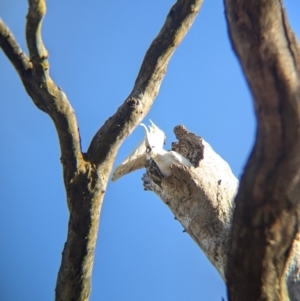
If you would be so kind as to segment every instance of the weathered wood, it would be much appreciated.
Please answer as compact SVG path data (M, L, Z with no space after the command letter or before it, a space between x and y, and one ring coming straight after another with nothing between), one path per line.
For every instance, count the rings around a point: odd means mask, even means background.
M196 165L191 167L179 164L172 164L170 168L172 174L166 178L158 172L154 162L148 164L146 173L143 177L145 190L152 190L160 197L173 213L175 217L183 226L185 230L195 241L218 271L225 282L225 271L227 260L227 253L231 229L231 223L234 204L234 199L238 185L238 181L233 174L228 164L217 154L213 150L209 144L195 134L188 132L183 126L179 126L174 129L175 134L179 139L179 143L173 143L172 149L180 153Z
M183 126L177 126L174 130L175 134L179 141L172 144L172 149L180 153L192 162L196 167L189 167L178 164L174 164L170 167L171 171L171 175L167 177L163 177L155 163L150 160L146 166L147 171L143 178L144 186L145 190L152 190L160 197L173 213L175 217L183 226L185 230L194 240L217 270L226 283L226 277L227 257L231 239L232 221L232 217L235 206L234 201L238 187L238 181L232 173L230 167L219 155L215 153L211 146L201 138L192 133L187 131ZM300 234L295 237L289 256L284 276L284 280L287 284L289 297L291 301L300 301L300 281L299 277L300 259Z

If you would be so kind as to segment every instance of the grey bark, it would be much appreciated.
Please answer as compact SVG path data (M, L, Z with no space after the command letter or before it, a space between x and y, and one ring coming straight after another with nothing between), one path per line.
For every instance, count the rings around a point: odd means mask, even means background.
M170 176L166 177L162 175L154 162L151 159L146 166L147 171L143 178L144 185L145 189L154 191L163 201L173 213L175 217L182 225L186 231L203 251L225 281L225 271L227 260L227 253L231 230L231 224L234 205L234 199L238 185L238 181L233 174L229 166L219 155L215 153L210 145L205 141L194 134L189 132L182 126L176 126L174 132L180 142L172 144L172 150L179 153L188 159L195 166L189 167L178 163L173 164L169 167L171 171Z
M225 283L227 283L226 274L232 227L232 218L235 206L235 199L239 183L228 165L212 148L205 140L186 130L184 126L178 126L173 130L179 141L172 144L172 150L181 154L193 164L192 168L177 162L163 167L171 170L167 177L163 175L157 164L150 157L142 164L140 158L145 158L145 154L140 151L137 155L122 163L122 176L139 168L146 168L146 172L142 178L145 190L153 191L169 208L185 230L202 250L217 270ZM300 243L298 234L294 239L284 275L287 283L289 297L291 301L300 301L300 281L299 277L300 259Z

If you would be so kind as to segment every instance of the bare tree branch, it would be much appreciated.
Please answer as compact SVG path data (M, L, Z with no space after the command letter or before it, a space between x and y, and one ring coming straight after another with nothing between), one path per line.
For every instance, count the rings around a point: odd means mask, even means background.
M174 128L175 135L180 141L172 144L172 149L184 156L191 162L193 162L194 167L190 167L177 163L170 165L171 172L168 177L164 177L154 162L150 161L146 167L147 172L143 177L144 186L145 190L152 190L160 197L173 213L175 217L184 227L184 231L188 233L202 250L210 261L215 267L226 283L225 274L227 262L227 253L231 232L231 224L234 205L234 199L238 186L238 181L233 174L228 164L219 155L215 153L211 146L201 138L188 131L182 126L178 126Z
M88 300L90 292L90 282L94 258L94 251L96 243L101 206L112 166L118 149L122 142L145 116L149 110L158 92L172 54L182 40L192 24L202 4L202 0L179 0L172 8L162 29L157 37L152 43L145 57L134 87L129 96L112 117L107 120L94 137L86 155L81 152L80 138L75 114L66 96L58 86L54 83L49 75L48 54L41 37L42 20L46 12L45 0L29 0L29 10L27 15L26 34L27 44L30 56L30 63L25 56L16 57L19 52L16 42L8 36L7 31L1 29L0 44L5 46L3 49L18 71L27 92L37 107L48 114L54 122L59 138L67 198L70 214L67 239L62 256L62 261L58 275L56 290L56 300L62 301L73 300ZM29 71L24 73L27 67L24 62L28 63L30 67ZM2 28L7 29L3 24Z
M201 138L188 131L182 126L176 126L174 130L176 136L179 141L172 144L172 150L181 154L194 164L192 168L174 161L168 167L171 171L167 177L163 176L159 166L151 158L145 163L146 173L143 177L144 189L154 191L170 209L178 221L183 225L184 229L194 240L217 270L226 284L227 282L225 273L227 268L228 254L232 229L232 217L235 206L235 198L238 186L238 181L232 173L227 163L212 149L210 145ZM299 233L293 241L285 271L285 279L287 283L289 296L291 301L300 301L300 280L298 276L300 265L300 242ZM133 162L129 159L124 161L121 166L126 169ZM132 161L138 160L147 154L139 153ZM167 159L165 155L165 164L169 164Z
M47 52L43 44L41 36L41 22L46 10L45 1L37 0L31 0L29 8L26 30L27 40L30 56L30 61L20 48L14 38L12 34L4 23L0 21L0 45L6 55L10 60L18 72L25 88L28 93L37 107L48 114L54 122L59 137L61 149L61 158L64 169L64 176L66 185L72 179L82 158L79 133L76 119L73 110L64 93L52 80L49 75L49 66L47 58Z
M33 65L33 70L32 77L23 79L24 85L28 93L33 100L37 107L49 114L54 122L59 138L61 150L61 160L63 164L65 184L68 188L68 184L72 179L77 171L78 166L82 164L83 157L81 151L80 139L77 122L74 111L65 94L60 87L56 86L49 75L49 71L48 54L44 46L41 35L42 20L46 12L46 5L44 0L29 0L29 8L27 16L26 33L27 43L30 55L30 59Z
M72 209L69 224L68 238L65 247L56 287L56 300L87 300L90 292L90 280L93 263L93 256L97 235L99 216L104 195L109 177L117 151L123 140L132 132L134 128L145 116L149 110L157 94L172 53L184 37L190 27L200 8L202 1L196 0L183 1L179 0L173 7L161 32L151 45L144 59L138 78L144 80L136 84L132 92L115 114L107 120L94 137L88 150L86 158L90 164L86 164L67 188L69 197L74 205L74 213ZM176 19L177 14L182 17Z
M158 93L161 84L165 74L168 63L177 46L180 44L193 22L201 6L203 0L178 0L171 9L161 30L158 35L151 44L146 54L132 91L123 104L112 117L109 118L96 134L93 139L88 150L88 154L92 162L98 163L106 159L108 154L115 153L124 139L127 137L146 115L152 105L154 100Z
M150 76L148 80L135 85L133 91L124 103L112 117L108 119L92 140L87 155L91 163L81 176L88 176L84 182L80 177L69 186L69 194L74 204L82 204L82 196L85 203L84 208L78 207L70 217L68 239L63 254L62 264L59 273L56 290L57 300L70 300L74 298L80 300L87 300L90 290L90 282L95 244L97 236L99 214L107 184L117 151L123 140L131 133L134 128L144 117L150 108L157 93L166 70L167 65L172 53L186 34L200 8L201 1L177 1L172 10L175 14L182 10L183 18L174 24L169 14L166 22L171 28L164 26L160 34L164 39L158 38L152 44L145 58L138 78L146 78ZM176 38L174 43L169 42L163 47L161 46L169 33L171 42ZM88 191L85 186L90 186ZM155 62L154 67L151 65ZM152 46L157 44L160 46Z
M48 70L48 54L46 49L43 43L41 33L42 25L42 21L44 16L46 12L46 4L45 0L29 0L29 8L27 16L26 30L26 34L27 44L30 56L30 59L34 67L41 77L45 77Z
M15 38L12 33L0 18L0 46L17 71L20 75L21 76L25 76L26 73L31 71L32 67L32 65L25 53L22 50L16 41Z
M230 37L235 51L239 59L253 96L257 121L257 131L255 144L241 180L239 191L236 200L236 208L233 219L233 232L228 262L227 277L230 300L289 300L285 277L292 256L293 242L297 241L299 231L300 205L299 199L300 191L300 162L299 158L300 148L300 82L299 65L300 59L299 44L290 28L283 8L282 1L266 0L257 1L241 0L237 1L225 0L227 18Z
M298 285L300 258L299 220L300 216L299 196L300 192L300 126L300 47L294 34L291 30L281 0L224 0L230 36L235 51L240 61L254 98L257 121L257 133L255 145L243 175L236 200L236 208L232 221L233 199L238 184L228 165L204 141L180 127L176 131L180 142L172 145L174 149L188 158L194 167L171 163L169 167L171 175L165 178L152 160L147 163L147 174L143 177L145 188L155 191L166 203L184 227L206 254L228 285L230 300L300 300ZM86 154L82 153L77 122L74 112L66 96L49 75L48 55L41 36L42 21L46 11L45 0L30 0L26 28L26 36L30 59L23 53L8 28L0 20L0 46L19 74L27 92L37 107L48 114L54 122L59 138L67 198L70 214L68 233L57 281L56 300L88 300L90 292L90 282L101 207L111 169L119 146L145 116L157 95L171 56L191 26L202 4L202 0L178 0L171 9L164 25L147 52L131 93L113 116L108 119L95 135ZM145 164L146 155L142 159L139 166Z

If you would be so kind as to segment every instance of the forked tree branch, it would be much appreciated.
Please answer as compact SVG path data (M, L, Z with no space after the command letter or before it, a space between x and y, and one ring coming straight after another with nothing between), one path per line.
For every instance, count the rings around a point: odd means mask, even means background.
M0 22L0 45L17 70L27 92L37 107L48 114L55 124L59 139L64 174L64 178L70 215L67 240L64 249L56 287L56 300L88 300L90 292L90 282L94 258L94 251L96 242L101 206L112 166L118 149L124 140L147 114L158 92L171 56L190 28L202 4L202 0L178 0L169 13L162 29L157 37L152 43L146 54L132 92L112 117L108 119L95 135L86 154L82 154L77 122L73 109L66 96L58 86L54 83L49 75L48 55L43 43L41 33L42 21L46 11L45 0L29 0L29 9L27 17L26 32L27 44L30 56L30 63L22 52L4 24Z
M19 74L23 84L27 92L37 107L48 114L54 122L58 134L61 151L61 160L63 164L65 184L67 184L73 177L82 159L80 140L77 123L73 110L66 96L60 88L54 83L49 75L49 69L47 56L47 52L42 42L41 33L42 20L46 10L45 4L45 0L29 0L29 9L27 17L26 32L27 43L30 55L30 61L18 45L13 35L3 21L0 21L0 46Z
M130 94L114 115L106 121L96 134L93 139L88 150L88 154L93 163L99 163L107 158L108 153L116 152L123 140L129 135L145 116L152 105L154 100L157 95L171 57L177 47L183 39L193 22L201 6L203 0L178 0L171 9L162 28L157 36L151 44L145 56L133 89Z
M293 242L299 243L300 204L299 200L300 190L300 85L300 59L299 44L288 24L282 1L278 0L225 0L227 21L231 41L242 67L252 93L257 121L256 141L242 177L238 194L236 198L236 208L233 219L233 230L228 262L227 276L230 301L244 300L282 300L299 300L299 296L288 296L285 276L289 268L290 259L293 253ZM297 281L298 270L294 277L291 281Z
M45 0L29 0L29 8L27 16L26 31L26 38L31 62L33 66L33 70L30 78L22 78L25 88L37 107L46 112L52 119L55 125L59 139L61 151L61 159L64 169L64 178L66 187L73 178L79 166L83 164L83 159L81 150L80 139L77 122L74 111L65 94L53 81L49 75L48 53L43 44L41 32L43 18L46 12L46 4Z

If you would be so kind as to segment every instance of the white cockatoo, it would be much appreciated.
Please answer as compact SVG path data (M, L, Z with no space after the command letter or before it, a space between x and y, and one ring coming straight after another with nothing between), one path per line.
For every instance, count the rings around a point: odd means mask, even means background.
M147 163L147 160L151 159L154 160L161 172L165 177L170 176L171 172L170 167L172 163L179 164L183 164L187 166L192 166L189 160L184 157L180 154L174 151L167 151L163 149L164 144L166 137L165 133L159 128L150 120L149 130L145 124L140 124L145 130L145 136L143 140L136 148L113 172L112 181L115 181L124 175L141 168L146 167Z

